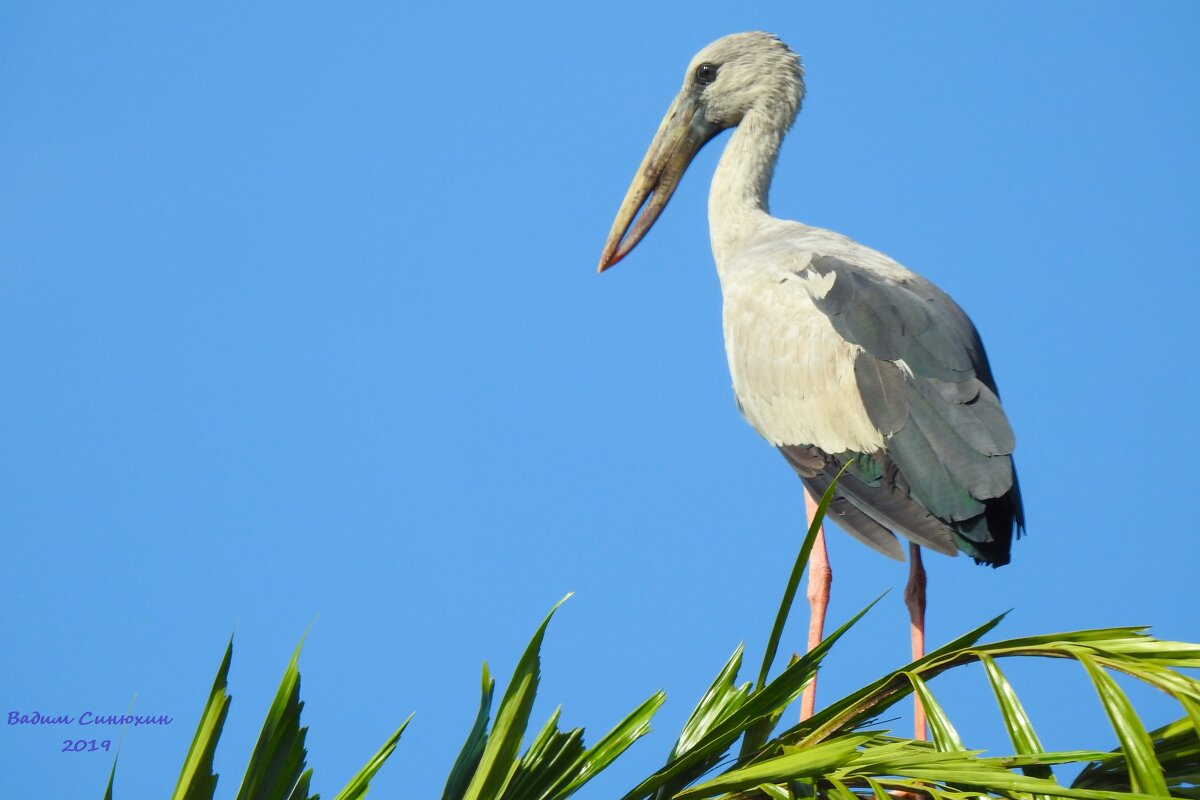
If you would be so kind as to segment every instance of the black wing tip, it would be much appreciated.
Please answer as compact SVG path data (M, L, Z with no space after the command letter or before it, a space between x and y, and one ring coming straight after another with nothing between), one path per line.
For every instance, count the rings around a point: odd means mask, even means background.
M985 500L985 511L982 515L960 523L954 523L954 533L958 548L974 559L977 564L986 565L996 568L1010 564L1012 543L1025 535L1025 526L1020 497L1014 481L1014 487L1001 497Z

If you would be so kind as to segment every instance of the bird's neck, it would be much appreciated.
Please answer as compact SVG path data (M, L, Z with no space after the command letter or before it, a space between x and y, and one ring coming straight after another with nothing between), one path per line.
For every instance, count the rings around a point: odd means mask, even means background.
M790 121L777 119L768 111L752 109L734 131L725 148L715 172L709 195L709 217L711 242L718 269L722 271L732 253L764 222L769 219L767 197L781 142Z

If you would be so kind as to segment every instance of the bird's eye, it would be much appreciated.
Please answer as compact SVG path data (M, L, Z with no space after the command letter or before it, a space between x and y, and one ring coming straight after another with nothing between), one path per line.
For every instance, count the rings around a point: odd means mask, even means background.
M712 84L716 80L718 70L717 66L710 63L705 63L700 65L696 68L695 75L697 83L704 85Z

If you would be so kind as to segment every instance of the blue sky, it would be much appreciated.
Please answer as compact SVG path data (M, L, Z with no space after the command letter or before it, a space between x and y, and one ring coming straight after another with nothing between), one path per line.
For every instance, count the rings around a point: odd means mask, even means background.
M660 686L670 695L652 734L580 797L614 797L662 761L691 705L738 642L760 653L802 529L801 488L782 460L737 417L726 372L705 215L706 188L724 137L702 151L661 221L630 258L600 278L594 268L614 213L692 53L721 34L771 29L805 56L810 92L777 169L772 212L848 233L940 283L970 312L984 336L1015 429L1030 532L1001 571L931 556L929 638L936 645L1011 607L1001 636L1120 624L1152 624L1161 637L1200 641L1195 488L1200 180L1200 7L1193 4L756 4L754 12L708 1L675 8L615 1L607 4L321 5L8 4L0 13L0 357L6 384L0 396L0 527L5 535L0 711L121 713L170 714L172 725L127 732L116 785L120 798L164 796L172 786L226 640L234 632L233 704L218 760L220 797L231 797L284 664L310 625L301 660L314 788L330 797L410 711L415 720L374 786L379 797L436 797L474 714L481 660L505 677L545 611L571 590L546 639L539 720L562 702L565 722L598 735ZM892 589L828 664L821 687L828 700L905 661L904 569L832 531L834 623ZM98 797L111 763L106 754L61 754L61 731L0 725L0 784L6 796ZM1081 669L1051 663L1013 673L1048 747L1112 746ZM936 682L970 745L1002 750L1005 742L978 673ZM1136 693L1155 725L1177 713L1166 701ZM803 614L788 631L793 649L803 640Z

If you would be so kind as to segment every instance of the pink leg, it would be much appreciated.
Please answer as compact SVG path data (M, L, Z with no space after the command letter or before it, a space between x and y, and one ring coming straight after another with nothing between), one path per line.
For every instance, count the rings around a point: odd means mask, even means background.
M926 606L926 575L923 565L919 546L910 542L909 548L910 573L905 592L905 601L910 614L910 624L912 647L912 659L916 661L925 655L924 631L924 622ZM914 696L914 739L922 741L926 741L926 717L921 701Z
M809 558L807 595L810 605L810 622L807 647L810 651L822 641L825 616L829 601L832 576L822 527L817 536ZM805 720L813 715L815 708L816 675L803 692L800 719ZM811 527L818 503L806 489L805 496L806 517Z

